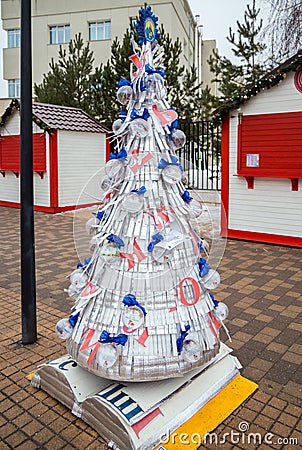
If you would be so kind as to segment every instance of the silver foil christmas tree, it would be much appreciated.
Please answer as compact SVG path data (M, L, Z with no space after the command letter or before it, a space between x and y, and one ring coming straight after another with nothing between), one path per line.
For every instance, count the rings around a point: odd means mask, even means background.
M92 255L71 274L71 284L67 292L76 300L70 317L59 321L56 327L57 334L67 341L68 352L82 367L99 376L116 380L139 381L156 380L180 376L211 361L220 350L219 330L227 313L227 306L215 300L211 292L220 282L219 274L209 266L206 260L205 242L195 233L193 223L202 213L202 205L191 197L184 184L184 173L175 152L185 144L186 137L178 127L177 114L166 100L167 90L164 84L165 69L157 66L163 52L158 42L157 19L149 7L140 10L137 27L141 51L131 56L130 80L120 80L117 90L117 98L125 107L113 125L116 151L105 166L106 177L102 181L102 187L106 190L100 210L87 222L86 229L91 236Z

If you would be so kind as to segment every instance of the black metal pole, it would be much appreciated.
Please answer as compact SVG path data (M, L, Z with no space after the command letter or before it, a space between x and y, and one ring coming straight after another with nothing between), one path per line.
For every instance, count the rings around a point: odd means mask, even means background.
M31 0L21 0L21 84L20 133L21 137L20 146L20 195L21 213L20 218L21 240L21 292L22 314L22 344L28 344L34 343L37 339L36 312L35 258L34 245L34 226L33 163L32 140L32 68L31 45Z

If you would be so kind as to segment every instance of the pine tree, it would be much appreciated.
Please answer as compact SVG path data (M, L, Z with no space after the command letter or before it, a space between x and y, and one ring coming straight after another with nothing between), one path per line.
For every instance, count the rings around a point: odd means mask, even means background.
M170 103L174 105L179 112L180 119L192 120L197 118L197 114L200 109L199 104L202 100L198 93L201 87L198 83L196 67L192 66L189 70L180 64L180 56L182 51L182 47L179 38L173 42L171 37L165 31L163 26L160 27L160 42L163 52L163 56L161 60L161 64L164 68L166 73L165 78L167 86L169 86L168 98ZM134 51L133 47L135 40L131 38L133 31L128 30L124 34L122 44L117 38L113 41L111 49L111 58L101 70L96 71L92 78L91 82L94 90L93 102L93 115L99 117L103 122L109 126L117 118L120 109L114 100L116 87L120 79L128 77L130 64L129 57Z
M165 31L163 25L160 26L160 43L164 53L161 63L165 69L166 73L165 77L167 86L169 86L168 97L169 102L174 105L175 109L178 110L179 118L186 121L199 120L208 116L212 108L212 102L205 104L209 100L208 91L202 89L202 83L198 83L197 70L194 65L188 69L183 65L180 64L180 57L182 50L182 46L178 37L174 43L169 35Z
M166 79L166 83L169 88L168 96L169 100L174 107L179 109L179 105L181 104L181 80L183 76L185 71L185 67L180 64L180 57L182 50L182 46L180 41L178 37L173 43L171 36L165 32L163 25L161 25L160 30L160 44L163 49L164 54L161 60L161 64L164 68L166 72L165 79Z
M57 63L52 59L49 65L51 70L44 77L40 85L34 84L34 91L38 101L82 108L89 113L91 99L90 78L93 67L94 58L93 53L89 47L89 43L85 44L80 33L75 36L74 40L69 41L68 52L60 46Z
M57 63L52 59L49 65L51 70L44 76L41 84L33 86L38 101L68 106L79 107L109 127L118 116L121 108L114 100L116 87L120 79L127 78L129 74L130 63L129 56L134 53L136 44L134 31L127 29L121 42L116 36L112 43L110 60L93 69L94 58L88 42L86 46L80 33L69 44L67 51L60 46ZM161 25L160 33L161 37L160 42L163 52L161 63L166 72L166 85L170 87L168 94L168 99L179 112L179 119L196 120L203 118L206 105L201 88L201 84L198 83L196 67L192 66L188 70L180 62L182 47L178 37L174 42Z
M255 0L252 1L252 6L247 5L244 15L244 22L240 23L237 19L237 35L230 27L227 39L233 46L232 50L235 56L239 60L239 64L234 64L231 60L215 51L208 61L212 72L215 76L214 81L219 82L219 89L223 101L230 99L241 92L246 85L253 84L266 72L266 67L258 62L259 57L265 48L265 44L260 42L260 35L262 27L262 19L257 23L260 10L255 7Z
M235 56L238 57L242 65L244 77L246 83L253 83L263 74L263 70L260 64L257 64L256 60L258 55L266 48L266 45L258 41L263 22L262 18L257 26L257 19L261 8L256 9L255 0L253 0L252 6L248 5L244 15L244 22L240 23L237 19L237 23L238 43L236 40L235 34L230 27L228 40L233 46L232 50Z
M127 78L129 75L130 62L129 57L133 52L130 32L128 28L123 37L122 42L116 37L112 43L111 50L111 58L105 65L101 65L91 76L92 104L92 114L107 125L110 126L117 117L121 106L115 103L115 93L118 82L121 78Z

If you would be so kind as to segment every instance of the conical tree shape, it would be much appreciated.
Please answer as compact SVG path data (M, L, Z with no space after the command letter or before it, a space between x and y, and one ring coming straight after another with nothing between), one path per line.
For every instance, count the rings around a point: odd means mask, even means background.
M94 252L90 260L76 270L71 276L70 295L76 297L75 305L69 319L62 320L57 326L58 333L67 338L67 347L70 354L80 365L96 375L117 380L146 381L180 376L211 361L219 351L219 327L227 312L225 305L217 302L209 291L217 286L220 281L218 273L210 268L203 256L203 243L196 234L191 223L202 211L198 202L192 199L182 183L183 171L174 152L185 143L185 136L177 127L177 114L167 103L163 69L153 67L161 50L158 43L157 19L148 7L141 10L138 25L141 53L132 56L131 81L121 80L117 92L117 99L128 108L113 125L116 138L116 153L106 165L107 178L102 183L108 185L103 204L96 216L87 223L87 229L93 231Z

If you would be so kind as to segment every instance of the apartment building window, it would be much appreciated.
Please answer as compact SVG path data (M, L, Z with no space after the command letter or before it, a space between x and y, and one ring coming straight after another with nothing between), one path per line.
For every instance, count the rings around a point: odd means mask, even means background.
M20 47L20 29L10 29L12 30L8 30L8 48Z
M70 41L70 26L68 23L67 25L51 26L50 27L50 44L58 44L69 43Z
M111 21L103 21L101 22L93 22L89 23L89 40L91 41L102 40L106 40L111 39Z
M8 80L8 92L9 98L16 98L20 97L20 79L14 79L12 80Z

